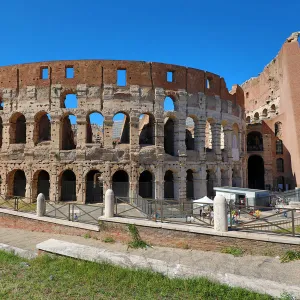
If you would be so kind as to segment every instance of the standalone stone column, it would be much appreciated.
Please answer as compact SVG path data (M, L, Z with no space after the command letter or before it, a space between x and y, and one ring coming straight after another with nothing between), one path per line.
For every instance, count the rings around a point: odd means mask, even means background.
M226 200L224 196L217 195L214 199L214 230L216 231L223 232L227 232L228 230L228 225L227 208L227 204Z
M105 212L104 216L107 218L115 217L114 216L114 194L113 190L109 189L108 189L105 194Z
M40 193L37 197L37 210L36 212L38 217L41 217L45 215L45 211L46 207L45 198L44 194Z

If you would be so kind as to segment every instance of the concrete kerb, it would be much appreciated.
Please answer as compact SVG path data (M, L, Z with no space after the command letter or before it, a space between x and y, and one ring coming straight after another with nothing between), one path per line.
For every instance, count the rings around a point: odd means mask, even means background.
M220 273L212 272L209 268L205 269L197 269L197 266L190 266L178 263L174 263L142 256L134 255L128 253L114 252L109 250L88 246L51 239L47 240L47 241L37 244L37 249L42 252L57 254L79 259L96 262L104 262L125 267L129 267L135 269L148 269L155 272L161 273L171 278L178 277L186 278L205 277L232 286L245 288L262 293L266 293L276 297L280 297L283 291L287 291L297 297L300 297L300 287L261 278L249 277L228 273Z
M37 255L38 254L34 252L29 250L25 250L20 248L11 246L6 244L0 243L0 250L5 252L14 254L19 256L23 258L30 259L35 258Z

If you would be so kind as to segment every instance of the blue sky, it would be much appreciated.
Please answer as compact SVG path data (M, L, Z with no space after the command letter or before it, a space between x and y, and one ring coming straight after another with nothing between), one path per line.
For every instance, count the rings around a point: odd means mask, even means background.
M292 32L300 30L299 12L300 8L300 1L265 0L239 1L160 0L144 1L125 0L107 1L96 0L32 1L9 0L1 2L1 25L0 29L1 43L0 66L13 64L39 61L72 59L123 59L170 63L207 70L223 76L229 89L236 83L241 83L261 72L266 64L277 54L284 41Z

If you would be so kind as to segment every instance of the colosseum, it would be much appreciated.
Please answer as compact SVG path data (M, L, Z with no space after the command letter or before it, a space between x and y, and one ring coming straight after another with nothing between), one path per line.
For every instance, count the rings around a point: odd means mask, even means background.
M212 73L196 69L160 63L98 60L81 60L34 63L0 67L1 135L1 195L15 195L33 199L42 191L50 201L76 201L82 203L101 202L106 189L112 188L116 195L125 197L170 198L182 201L207 195L213 196L213 186L244 186L245 172L245 136L246 128L243 90L236 84L229 93L223 78ZM98 115L97 123L92 115Z

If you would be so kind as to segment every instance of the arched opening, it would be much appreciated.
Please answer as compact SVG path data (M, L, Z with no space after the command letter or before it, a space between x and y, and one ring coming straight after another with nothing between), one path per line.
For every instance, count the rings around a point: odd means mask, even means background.
M39 112L35 117L35 121L34 140L35 144L37 144L46 141L51 141L51 122L50 115L45 112Z
M257 155L254 155L249 157L248 162L248 186L249 188L258 189L265 189L264 172L265 174L264 167L264 162L262 157Z
M72 170L66 170L62 173L61 180L61 201L76 201L76 176Z
M210 199L211 198L215 196L215 191L213 189L215 185L216 176L214 171L212 170L208 170L206 171L207 173L206 177L207 183L207 195Z
M268 115L268 113L267 109L265 109L262 111L262 115L265 119Z
M222 187L230 185L229 184L228 171L226 170L221 170L221 185Z
M87 122L86 131L87 129L86 136L86 143L90 143L99 144L103 145L104 137L104 128L103 126L104 118L101 114L97 112L93 112L87 116Z
M63 118L62 123L62 150L71 150L76 149L77 137L77 118L73 115L68 115Z
M86 203L99 203L103 202L103 182L98 178L100 177L101 179L101 173L97 170L91 170L87 173L86 178Z
M259 113L257 111L254 115L254 120L259 120Z
M284 172L284 160L281 158L279 158L276 160L277 172Z
M3 135L3 124L1 116L0 118L0 149L2 147Z
M271 113L275 113L276 111L276 107L274 103L272 106L271 104L270 111Z
M259 132L254 131L249 133L248 132L247 139L247 151L263 151L263 138L261 133Z
M278 178L277 176L277 189L283 191L285 190L285 178L283 176L279 176Z
M205 132L205 147L207 152L213 151L212 150L212 131L211 124L207 119L206 123Z
M4 108L4 103L2 98L0 96L0 110L3 110Z
M24 115L20 113L17 113L13 115L10 120L10 143L13 144L25 144L26 142L26 120Z
M251 120L250 116L247 116L246 118L246 122L249 123L251 122Z
M155 138L154 140L155 132L155 120L153 115L148 113L146 114L144 114L140 115L139 122L139 144L142 145L154 145L155 143Z
M283 144L282 140L276 140L276 154L283 154Z
M185 132L186 132L185 142L186 146L186 150L195 150L194 141L195 121L190 117L189 116L186 120L186 128Z
M75 93L69 93L71 94L67 94L64 99L62 106L62 108L73 109L77 108L78 106L78 102L77 97Z
M193 171L189 169L186 173L186 198L190 200L193 199L194 199L194 184Z
M276 137L281 138L282 136L282 123L280 122L276 122L274 125L274 132Z
M141 173L139 179L139 196L141 196L143 198L153 198L153 178L152 173L146 170Z
M26 178L25 174L23 170L16 170L14 174L13 181L13 196L25 197L26 191Z
M128 197L129 195L129 177L126 171L122 170L118 170L120 171L115 172L112 178L112 188L114 192L115 196L120 197Z
M172 98L168 96L168 97L165 98L164 103L164 111L175 111L175 107L174 102Z
M119 144L129 144L130 140L130 120L129 115L128 115L124 113L117 113L113 118L113 127L112 131L113 131L112 135L114 145Z
M173 172L169 170L167 171L166 172L164 178L164 198L167 199L174 199L174 179Z
M46 200L49 200L50 181L50 179L49 172L42 170L38 172L37 192L37 196L40 193L44 194Z
M167 154L174 156L174 142L175 124L174 120L168 117L166 117L164 123L164 149Z

